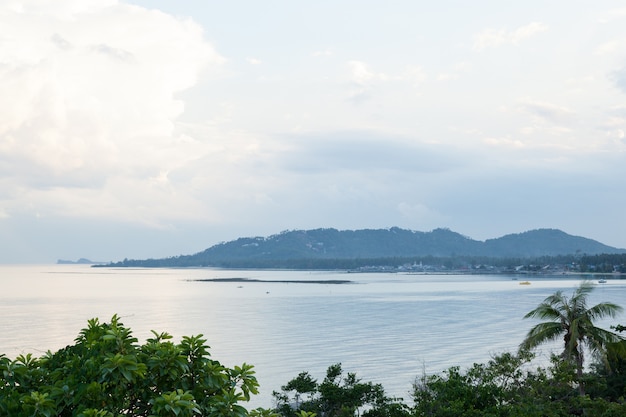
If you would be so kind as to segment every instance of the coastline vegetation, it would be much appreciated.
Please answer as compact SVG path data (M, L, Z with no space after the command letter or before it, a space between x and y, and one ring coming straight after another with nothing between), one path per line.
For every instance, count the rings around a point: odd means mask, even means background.
M417 376L407 399L387 396L382 385L363 381L355 373L345 372L340 363L329 366L324 379L319 383L305 370L273 393L274 408L247 410L244 405L260 389L253 366L245 364L228 368L210 356L209 347L202 335L186 336L177 344L169 334L153 332L153 336L141 345L115 315L108 324L92 318L75 340L75 344L37 358L28 353L11 359L0 353L0 415L9 417L52 416L101 417L137 416L332 417L448 417L457 416L530 417L593 416L614 417L626 415L626 339L620 335L626 328L618 324L609 331L596 327L594 321L604 317L613 317L622 309L618 305L604 302L588 308L587 299L594 286L584 281L571 297L558 292L548 297L525 317L545 320L532 328L516 352L505 352L482 364L476 363L467 369L452 367L438 374ZM533 349L546 341L562 338L564 350L560 355L553 354L548 367L535 366ZM585 368L582 363L585 353L592 354Z
M243 259L200 262L188 257L177 257L161 259L133 260L125 260L115 263L93 265L93 267L140 267L149 268L172 267L211 267L229 269L277 269L300 270L340 270L360 272L372 271L399 272L449 273L466 274L472 273L481 274L493 273L502 274L552 274L571 273L626 274L626 254L602 254L598 255L570 255L548 256L530 258L514 257L501 258L497 257L461 256L440 257L432 256L359 258L343 258L333 259L319 258L297 259Z
M430 232L419 232L393 227L389 229L340 230L332 229L298 230L286 231L267 237L249 237L216 244L198 253L157 259L127 259L102 265L110 267L201 267L275 269L307 269L358 270L365 268L393 269L422 265L432 269L466 271L481 267L485 270L519 271L521 267L530 272L548 266L560 265L565 269L570 268L575 264L580 271L612 272L621 267L626 273L626 249L614 248L589 239L569 235L559 230L551 229L540 229L484 241L477 241L447 229L436 229ZM589 256L597 258L582 259Z

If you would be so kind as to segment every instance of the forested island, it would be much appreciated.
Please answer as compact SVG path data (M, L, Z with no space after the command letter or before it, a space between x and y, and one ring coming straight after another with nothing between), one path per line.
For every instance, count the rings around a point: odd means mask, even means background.
M105 264L105 262L97 261L93 261L89 259L84 258L80 258L74 261L72 260L67 260L61 259L57 260L57 264L84 265L92 265Z
M389 229L342 231L331 229L299 230L287 231L267 237L247 237L217 244L199 253L165 258L139 260L129 259L96 266L121 267L200 267L278 269L315 269L344 270L361 272L376 271L399 271L437 273L567 273L571 272L594 273L626 273L626 249L610 247L594 240L570 235L557 229L540 229L479 242L448 229L438 229L428 232L420 232L393 227Z

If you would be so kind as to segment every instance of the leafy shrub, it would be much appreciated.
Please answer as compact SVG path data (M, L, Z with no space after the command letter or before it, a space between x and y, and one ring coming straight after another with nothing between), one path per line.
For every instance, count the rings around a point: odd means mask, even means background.
M252 365L244 364L229 369L211 358L203 335L183 337L180 343L174 343L170 334L152 332L154 336L141 345L115 314L109 323L100 323L97 318L88 320L88 326L81 330L74 344L53 353L49 351L39 359L27 353L12 360L0 354L0 415L9 417L54 416L99 417L138 416L154 417L169 416L249 416L248 411L239 403L249 401L251 395L258 394L258 385ZM269 415L266 410L255 410L254 415Z

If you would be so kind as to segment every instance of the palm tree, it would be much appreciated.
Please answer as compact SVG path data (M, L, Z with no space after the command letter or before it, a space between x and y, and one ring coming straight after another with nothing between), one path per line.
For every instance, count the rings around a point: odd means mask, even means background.
M584 357L583 351L586 347L591 353L597 355L606 363L606 349L609 344L622 340L620 336L614 333L595 326L593 321L606 317L614 317L624 309L618 305L607 302L600 303L590 308L587 307L587 297L595 287L592 283L585 281L574 291L573 296L569 298L559 291L545 299L538 307L526 314L524 318L537 318L547 320L534 326L530 330L521 344L520 349L530 350L546 342L556 340L562 335L564 342L564 350L561 356L565 360L571 361L576 367L579 390L580 394L584 396L584 389L582 381Z

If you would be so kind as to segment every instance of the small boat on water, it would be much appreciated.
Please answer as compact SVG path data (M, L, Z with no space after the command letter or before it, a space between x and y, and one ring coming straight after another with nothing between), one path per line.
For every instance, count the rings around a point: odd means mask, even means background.
M532 284L528 281L523 281L518 284L520 285L530 285Z

